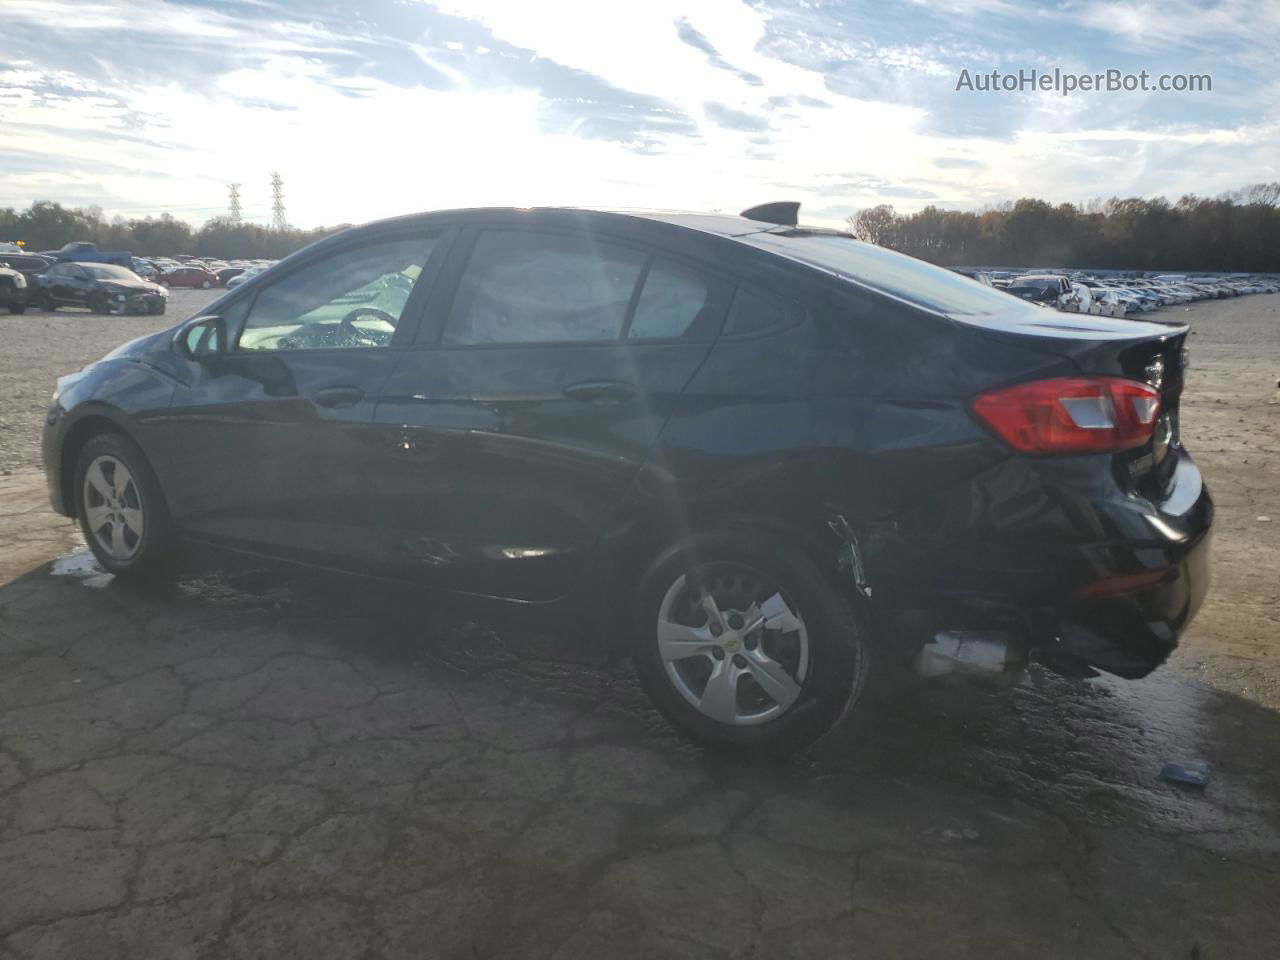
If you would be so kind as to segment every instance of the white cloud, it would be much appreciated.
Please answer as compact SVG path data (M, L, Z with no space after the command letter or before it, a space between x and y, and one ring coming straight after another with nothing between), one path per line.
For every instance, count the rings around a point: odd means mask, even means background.
M1061 64L1084 70L1097 65L1091 50L1109 39L1174 43L1205 58L1194 29L1233 40L1222 55L1238 71L1277 30L1280 7L1229 0L1197 19L1188 8L1088 0L1052 8L1003 0L913 0L886 17L847 22L825 5L783 0L748 5L737 0L659 0L627 4L580 0L445 0L444 11L473 26L469 34L428 4L386 9L423 18L420 26L378 36L375 17L343 29L318 17L241 19L229 13L142 0L7 0L4 19L23 61L0 73L1 205L70 198L130 215L168 210L197 220L221 212L227 182L239 180L250 216L268 216L267 171L284 173L290 218L301 225L363 220L417 209L492 204L582 204L737 209L766 199L795 198L839 221L842 209L888 201L907 210L929 202L966 207L1028 194L1062 202L1111 193L1214 192L1243 182L1280 178L1277 81L1256 69L1257 86L1216 90L1214 103L1238 112L1226 121L1157 96L1127 100L1033 95L982 101L960 99L952 90L958 66L996 57L1019 22L1073 40L1053 49ZM99 35L114 23L147 40L156 58L127 65ZM962 14L992 25L983 37L996 51L928 27L930 14L949 24ZM680 39L680 23L696 31L698 43ZM96 61L65 56L92 47ZM1019 51L1035 66L1037 47Z

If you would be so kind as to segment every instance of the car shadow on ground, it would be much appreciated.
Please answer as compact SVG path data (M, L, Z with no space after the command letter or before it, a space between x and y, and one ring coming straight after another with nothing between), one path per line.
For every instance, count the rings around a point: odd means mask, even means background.
M0 588L0 943L21 955L143 954L157 942L194 943L211 956L253 956L283 941L308 956L411 955L430 942L441 956L661 956L829 956L858 944L871 955L1099 957L1259 955L1280 933L1269 892L1280 878L1276 774L1267 760L1280 748L1280 716L1164 672L1142 681L1071 683L1037 672L1011 691L961 682L909 683L862 704L812 750L778 763L710 755L682 743L650 708L625 664L571 662L582 647L505 619L270 570L195 574L159 591L134 589L66 560L57 577L45 566ZM1180 788L1156 778L1163 761L1202 758L1216 767L1207 789Z

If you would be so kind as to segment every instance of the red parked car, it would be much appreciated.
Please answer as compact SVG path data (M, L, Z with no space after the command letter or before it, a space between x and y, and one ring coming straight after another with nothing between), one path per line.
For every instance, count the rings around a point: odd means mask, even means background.
M158 278L158 282L165 286L172 287L186 287L208 289L218 284L218 276L202 268L196 267L184 266L164 273Z

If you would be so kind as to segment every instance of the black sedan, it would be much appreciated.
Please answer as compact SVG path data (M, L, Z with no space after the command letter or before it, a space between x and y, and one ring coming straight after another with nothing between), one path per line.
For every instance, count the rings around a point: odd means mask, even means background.
M600 650L629 653L654 704L682 731L703 744L786 751L822 735L877 671L911 662L922 672L1018 670L1032 658L1068 675L1143 676L1165 660L1206 594L1212 500L1177 431L1187 328L1052 313L944 270L828 230L797 227L794 204L773 204L734 216L535 210L454 211L378 222L322 240L223 296L201 317L131 343L59 383L42 442L54 508L76 518L100 564L120 577L162 575L177 542L196 543L573 616Z
M164 314L169 292L159 285L145 281L124 267L103 263L62 261L53 265L39 277L39 301L44 310L51 311L61 306L85 307L95 313L146 314Z

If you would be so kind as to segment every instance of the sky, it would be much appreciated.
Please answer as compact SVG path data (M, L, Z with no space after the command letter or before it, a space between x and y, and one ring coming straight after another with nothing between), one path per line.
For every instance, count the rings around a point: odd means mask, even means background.
M1080 203L1102 196L1214 195L1254 181L1280 180L1280 0L902 0L877 3L834 0L0 0L0 208L46 199L129 217L168 212L197 224L227 211L227 183L239 182L246 219L270 222L270 172L282 174L288 221L302 227L357 222L419 210L492 205L577 205L735 211L769 200L800 200L805 222L838 224L853 211L876 204L973 209L1026 196ZM1086 92L956 90L963 73L1073 71L1211 75L1211 92Z

